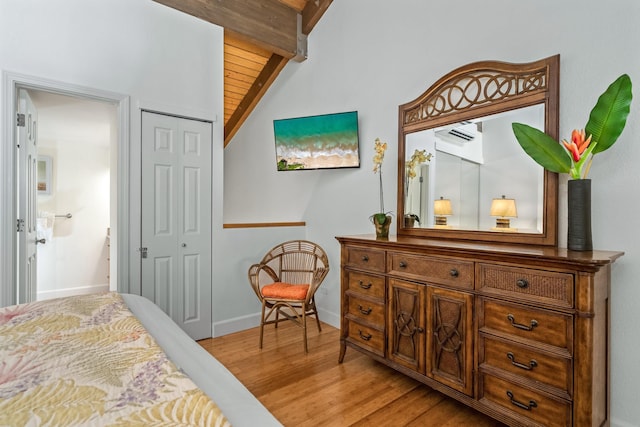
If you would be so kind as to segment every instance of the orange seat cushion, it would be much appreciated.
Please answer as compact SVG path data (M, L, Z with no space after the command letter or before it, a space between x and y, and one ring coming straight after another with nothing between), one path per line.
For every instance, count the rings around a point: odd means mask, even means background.
M265 298L283 299L292 300L303 300L306 298L310 285L308 284L292 284L277 282L272 284L264 286L261 290L262 294Z

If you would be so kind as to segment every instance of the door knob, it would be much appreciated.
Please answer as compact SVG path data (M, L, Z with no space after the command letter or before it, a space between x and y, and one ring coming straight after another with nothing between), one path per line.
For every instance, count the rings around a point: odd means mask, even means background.
M35 242L37 244L44 244L46 243L46 239L44 238L40 238L42 239L36 239Z
M184 248L188 246L187 245L186 243L182 243L182 245L180 245Z

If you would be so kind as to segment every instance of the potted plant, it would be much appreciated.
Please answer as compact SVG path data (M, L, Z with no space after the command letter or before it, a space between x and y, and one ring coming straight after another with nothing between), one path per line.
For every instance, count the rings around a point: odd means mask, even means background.
M513 123L512 127L517 140L527 154L535 161L547 170L558 173L567 173L570 177L568 188L568 248L574 250L592 250L590 208L591 180L587 178L594 156L610 148L616 141L624 129L629 114L632 97L632 86L630 78L627 74L623 74L612 83L598 99L590 114L585 128L573 130L570 141L563 140L559 143L544 132L522 123Z
M375 153L373 159L373 172L378 173L379 177L380 211L370 216L370 219L374 225L376 230L376 237L379 238L384 239L388 238L389 230L392 219L388 212L385 212L384 207L383 185L382 176L382 164L387 147L387 143L382 141L377 137L374 144Z
M404 226L407 228L413 228L416 221L420 225L420 220L418 215L412 212L412 203L413 201L411 197L410 186L411 180L417 176L417 168L420 164L431 161L432 153L427 153L426 149L422 150L415 149L415 150L410 159L406 164L405 189L405 193L406 201L405 206L408 211L404 216Z

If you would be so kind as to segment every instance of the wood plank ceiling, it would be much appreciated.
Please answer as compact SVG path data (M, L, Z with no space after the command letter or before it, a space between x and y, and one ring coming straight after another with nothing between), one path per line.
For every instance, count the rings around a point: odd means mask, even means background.
M306 40L308 35L330 5L333 0L153 0L220 26L224 28L224 145L227 145L289 60L302 61L308 56Z

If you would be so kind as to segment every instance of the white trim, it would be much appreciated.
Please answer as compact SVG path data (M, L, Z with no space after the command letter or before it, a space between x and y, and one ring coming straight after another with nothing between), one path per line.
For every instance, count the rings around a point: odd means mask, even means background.
M14 178L15 156L16 150L14 149L15 131L13 112L16 111L16 96L15 87L8 73L3 72L2 87L2 113L0 119L4 131L0 145L0 172L0 213L0 251L3 255L0 259L0 307L15 304L16 298L16 290L15 281L16 273L13 253L16 245L16 206L15 193L16 183Z
M614 427L640 427L640 425L625 421L616 418L612 418L611 422L611 426Z
M136 104L137 110L141 112L143 111L193 120L209 122L213 123L217 122L217 114L212 110L199 109L150 101L137 100Z
M237 317L218 322L213 322L212 329L212 337L217 337L245 330L257 327L260 325L261 313L255 313L253 314ZM319 313L321 322L328 324L339 329L340 321L340 317L334 313L319 309ZM310 324L315 326L315 320Z
M340 328L340 317L339 315L332 312L330 312L320 308L318 308L318 310L320 317L321 322L326 323L336 328Z
M213 322L212 327L212 337L217 337L241 331L256 327L260 325L260 313L253 314L237 317L218 322Z
M2 152L0 184L0 251L3 255L0 259L0 307L16 304L16 234L15 230L16 222L17 185L15 181L16 155L15 139L16 93L18 87L92 99L116 104L118 111L118 161L117 170L118 190L117 203L118 207L117 224L117 270L118 291L128 292L129 260L129 184L130 110L130 99L127 95L6 71L2 71L2 101L0 115L0 122L4 131L0 145L0 154Z
M614 427L640 427L640 425L625 421L616 418L612 418L611 422L611 426Z
M37 299L38 301L51 299L56 298L67 297L77 295L82 295L106 292L110 291L109 290L109 283L105 284L82 286L70 287L63 289L50 290L46 291L41 291L37 292Z

